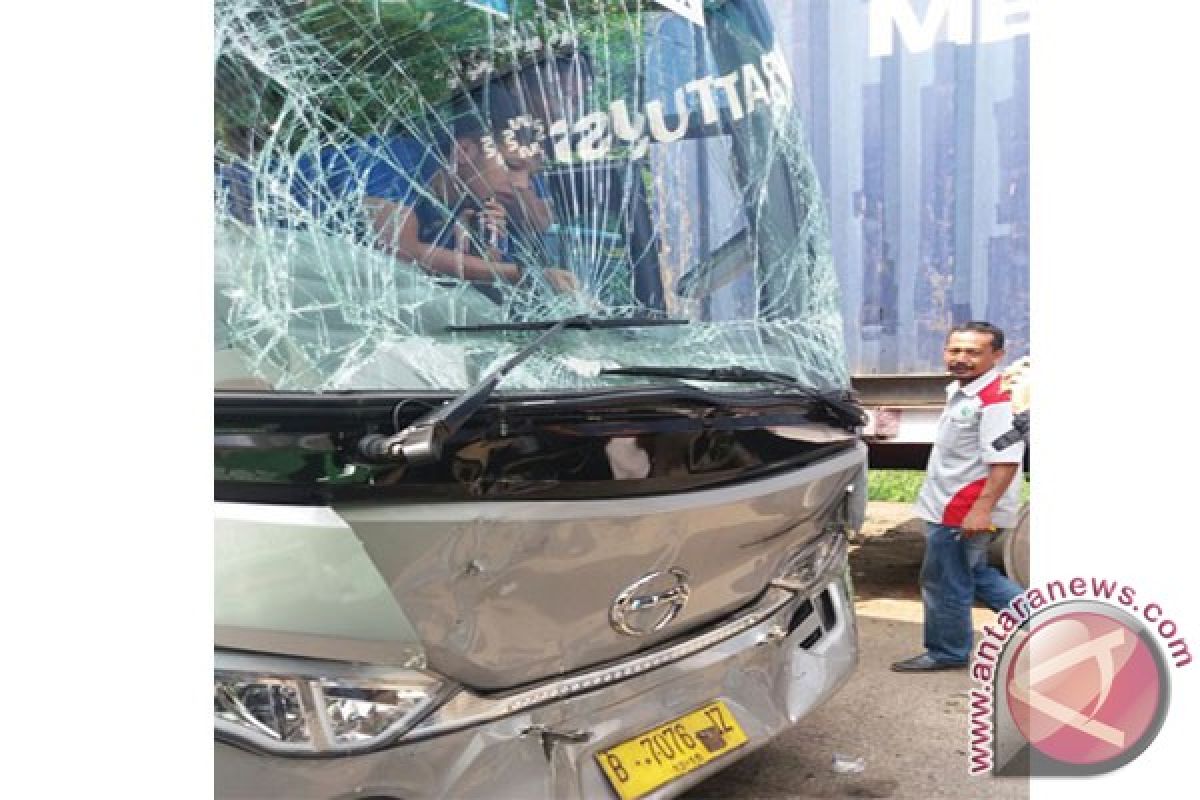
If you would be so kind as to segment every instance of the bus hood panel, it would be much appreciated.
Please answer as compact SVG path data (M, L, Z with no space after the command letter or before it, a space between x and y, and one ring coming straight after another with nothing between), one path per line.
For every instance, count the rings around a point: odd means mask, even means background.
M810 466L757 481L690 493L618 500L345 505L337 508L415 628L431 669L473 688L485 690L508 688L625 656L682 635L752 602L776 575L787 557L817 535L858 475L865 454L862 444ZM653 630L678 604L677 616Z

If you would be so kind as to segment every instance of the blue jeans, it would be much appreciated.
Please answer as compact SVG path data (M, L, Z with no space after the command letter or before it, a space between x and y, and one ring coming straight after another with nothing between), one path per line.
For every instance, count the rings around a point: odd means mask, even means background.
M924 607L924 644L930 657L943 663L964 663L968 661L973 639L971 609L976 596L994 611L999 611L1023 591L1019 586L988 563L988 550L992 534L980 534L969 537L962 536L960 528L926 522L928 533L920 577L921 590Z

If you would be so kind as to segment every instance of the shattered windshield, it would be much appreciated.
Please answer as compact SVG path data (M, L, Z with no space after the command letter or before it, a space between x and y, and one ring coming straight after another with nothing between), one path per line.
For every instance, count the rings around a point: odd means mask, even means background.
M217 0L215 49L216 387L301 391L462 389L521 349L532 335L504 327L586 314L594 318L683 320L677 324L564 331L506 377L502 391L557 391L674 381L669 378L602 374L602 370L643 365L750 368L785 373L819 389L848 387L836 285L818 186L794 98L791 55L773 34L771 3L758 0Z

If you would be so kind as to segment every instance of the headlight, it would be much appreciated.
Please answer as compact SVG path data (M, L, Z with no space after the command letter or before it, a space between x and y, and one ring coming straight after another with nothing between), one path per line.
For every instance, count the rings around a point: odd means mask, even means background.
M214 723L217 736L281 755L328 755L356 753L385 747L398 739L445 698L454 687L423 671L217 652L214 676Z
M847 538L840 528L825 529L818 538L789 557L772 585L778 586L802 593L806 593L818 587L834 573L841 570L844 565L847 551Z

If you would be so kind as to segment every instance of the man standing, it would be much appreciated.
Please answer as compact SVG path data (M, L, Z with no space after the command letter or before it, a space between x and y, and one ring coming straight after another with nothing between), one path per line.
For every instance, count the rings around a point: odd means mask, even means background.
M1000 610L1021 592L1021 588L988 563L988 548L995 531L1015 526L1020 502L1019 475L1025 444L1019 441L1000 451L993 447L994 440L1013 429L1013 413L1009 393L1003 389L998 365L1004 355L1004 333L987 322L966 322L951 329L944 351L945 367L957 379L947 387L947 400L916 507L927 528L926 548L920 576L924 615L924 653L891 665L896 672L923 672L966 667L972 643L971 607L976 596L994 610Z

